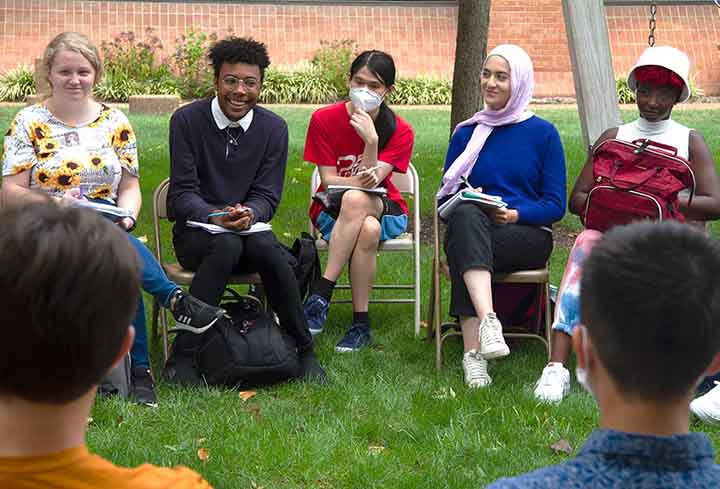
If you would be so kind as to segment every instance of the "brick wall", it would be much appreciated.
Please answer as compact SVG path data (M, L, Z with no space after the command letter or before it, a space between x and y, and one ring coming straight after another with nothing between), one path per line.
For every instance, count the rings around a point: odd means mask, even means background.
M165 44L164 55L171 54L174 39L192 28L223 34L230 30L237 35L250 35L267 43L274 65L292 65L309 59L321 40L355 39L361 49L373 47L393 53L402 76L419 74L448 78L452 77L457 9L452 6L349 6L286 5L126 2L69 0L0 0L0 72L40 56L46 43L58 32L72 30L87 33L97 44L125 30L141 33L150 26ZM527 49L535 63L538 96L573 95L573 87L569 56L560 0L493 0L489 46L504 42L515 42ZM709 94L720 94L720 10L713 6L662 6L658 8L657 44L673 44L690 55L697 83ZM625 73L647 44L647 7L606 7L615 72Z

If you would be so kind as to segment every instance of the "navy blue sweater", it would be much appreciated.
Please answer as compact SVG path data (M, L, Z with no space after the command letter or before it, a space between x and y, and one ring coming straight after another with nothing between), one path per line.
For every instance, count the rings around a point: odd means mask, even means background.
M252 123L245 134L240 137L238 149L230 152L231 157L226 158L226 148L229 140L225 131L219 129L212 115L211 98L194 102L180 108L174 113L170 121L170 185L167 204L169 216L183 223L188 219L208 223L208 215L212 210L239 203L252 208L256 222L269 222L274 215L282 195L288 150L288 128L286 122L279 116L259 106L255 106Z
M561 219L565 211L566 187L566 173L564 153L558 132L551 123L534 115L529 119L520 123L497 127L493 129L478 157L468 179L473 187L482 187L484 193L501 196L511 209L517 209L519 216L518 224L537 225L549 225ZM445 165L445 171L465 149L476 126L463 126L453 135L448 150Z

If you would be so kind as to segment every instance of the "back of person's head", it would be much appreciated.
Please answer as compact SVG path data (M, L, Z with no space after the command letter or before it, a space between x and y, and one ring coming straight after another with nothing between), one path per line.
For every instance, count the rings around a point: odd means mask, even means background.
M672 221L659 223L646 222L617 227L607 233L593 249L584 264L581 286L581 317L597 355L620 392L629 398L656 401L678 399L688 395L720 349L720 244L694 228Z
M52 39L45 49L43 56L43 65L49 74L57 54L62 50L66 50L75 52L85 57L95 71L94 83L96 84L101 80L103 73L103 64L96 46L92 43L88 37L82 34L74 32L63 32Z
M52 203L39 203L0 209L0 354L0 396L47 404L61 404L73 401L85 394L102 379L117 358L125 341L140 293L139 264L137 254L119 228L90 211L77 208L62 208Z
M213 66L215 79L219 78L220 71L223 63L233 64L240 63L259 66L261 82L264 78L265 69L270 65L270 59L267 50L266 45L251 38L239 38L234 36L216 42L210 49L208 56Z
M358 55L351 64L349 76L350 80L361 69L365 68L382 82L388 91L392 90L396 79L396 70L394 61L391 55L382 51L376 50L366 50ZM383 99L374 123L378 137L378 148L381 150L386 146L397 128L395 116Z

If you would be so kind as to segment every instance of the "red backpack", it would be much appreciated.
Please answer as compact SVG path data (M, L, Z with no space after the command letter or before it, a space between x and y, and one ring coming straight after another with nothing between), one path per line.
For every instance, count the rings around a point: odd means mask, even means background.
M631 143L614 139L610 139L601 143L593 152L592 164L594 184L587 197L582 218L583 223L587 229L594 229L603 232L616 225L626 224L632 221L644 219L658 220L673 219L683 222L685 218L679 210L678 193L684 189L690 189L689 204L695 192L695 177L688 161L678 156L676 148L647 139L638 139Z

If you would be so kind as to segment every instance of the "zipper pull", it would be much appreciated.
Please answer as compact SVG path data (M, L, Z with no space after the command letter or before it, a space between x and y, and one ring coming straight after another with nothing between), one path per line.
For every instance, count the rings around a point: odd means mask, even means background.
M633 154L639 154L645 150L649 146L650 142L650 140L646 138L640 146L633 151Z

